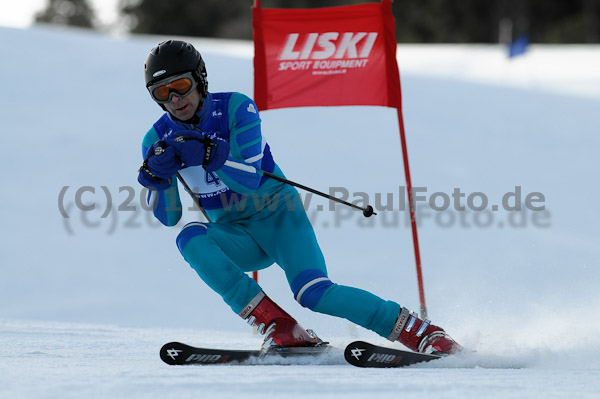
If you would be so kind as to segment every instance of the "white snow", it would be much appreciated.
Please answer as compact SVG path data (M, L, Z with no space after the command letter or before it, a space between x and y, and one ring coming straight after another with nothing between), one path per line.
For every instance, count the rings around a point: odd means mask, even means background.
M4 150L0 162L3 173L0 241L0 398L189 398L337 397L536 398L597 398L600 393L600 277L597 197L600 93L600 46L533 46L528 54L510 61L498 46L399 46L404 112L413 184L433 192L486 193L491 207L518 185L524 195L537 191L545 197L546 212L437 212L421 207L419 232L429 317L475 353L400 370L364 370L346 366L169 367L161 362L157 352L164 342L178 340L198 345L256 349L261 341L195 274L178 253L174 240L180 229L159 227L140 207L141 190L136 180L141 138L162 111L151 102L143 84L143 62L149 49L162 38L147 36L114 38L77 30L0 28L1 119ZM331 186L368 194L373 205L376 193L391 193L397 203L404 178L395 111L376 107L308 108L262 112L263 131L287 177L327 192ZM309 209L333 281L363 288L415 310L419 308L410 229L403 213L382 212L369 220L340 207L336 212L315 212L325 201L314 197ZM206 60L211 90L253 93L252 43L194 39ZM310 312L296 304L277 265L259 274L264 290L305 325L340 347L357 338L385 344L386 340L342 320ZM74 202L80 188L83 205L97 204L95 210L84 212ZM184 222L198 218L189 211ZM70 218L61 216L61 205Z

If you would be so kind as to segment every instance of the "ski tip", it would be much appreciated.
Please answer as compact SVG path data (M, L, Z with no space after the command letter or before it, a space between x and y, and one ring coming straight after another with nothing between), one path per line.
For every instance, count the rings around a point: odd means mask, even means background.
M186 345L179 342L171 342L162 346L160 350L160 357L162 361L170 365L179 365L184 364L181 357L179 356L185 349Z
M347 345L344 351L344 357L346 361L352 365L359 367L379 368L396 367L404 367L416 363L438 359L439 356L432 355L403 350L372 344L362 341L355 341Z

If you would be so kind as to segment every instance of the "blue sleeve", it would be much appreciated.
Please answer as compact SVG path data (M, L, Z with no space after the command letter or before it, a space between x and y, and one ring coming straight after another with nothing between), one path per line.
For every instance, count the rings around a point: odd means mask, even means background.
M256 105L250 98L240 93L232 93L228 105L230 154L224 166L217 171L217 175L223 180L228 187L239 193L245 193L254 191L258 188L263 175L261 168L265 145L261 132L260 119Z
M149 190L147 201L149 206L153 206L153 214L164 226L173 226L177 224L181 218L182 214L182 206L178 192L177 179L172 176L171 187L165 190L155 191ZM159 140L159 136L153 126L146 134L142 143L142 158L145 159L146 153L153 143Z

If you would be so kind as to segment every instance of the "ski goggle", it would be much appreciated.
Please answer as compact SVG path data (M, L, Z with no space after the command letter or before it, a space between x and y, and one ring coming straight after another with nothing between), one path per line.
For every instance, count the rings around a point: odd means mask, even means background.
M160 104L164 104L170 102L173 96L173 95L182 96L186 96L196 88L197 84L191 72L188 72L183 74L174 76L160 81L148 87L151 96L154 101Z

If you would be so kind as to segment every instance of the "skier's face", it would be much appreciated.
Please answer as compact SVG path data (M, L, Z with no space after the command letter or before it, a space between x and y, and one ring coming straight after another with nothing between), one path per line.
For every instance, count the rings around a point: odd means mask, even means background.
M191 119L194 115L198 107L200 100L200 94L198 90L192 90L188 95L184 96L173 95L171 101L164 104L165 108L175 117L180 120L185 121Z

